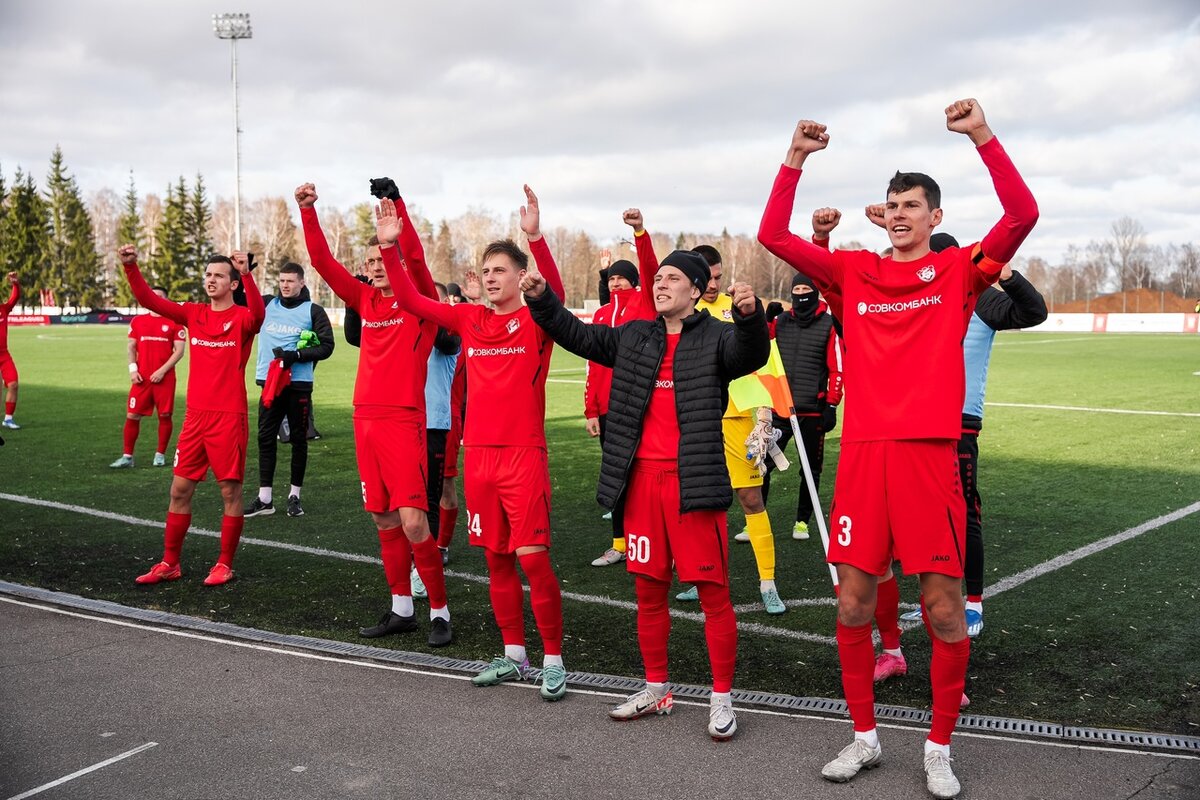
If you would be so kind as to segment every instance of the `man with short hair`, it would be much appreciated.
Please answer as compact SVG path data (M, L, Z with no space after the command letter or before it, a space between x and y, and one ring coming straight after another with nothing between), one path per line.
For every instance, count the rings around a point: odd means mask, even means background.
M369 244L365 261L371 285L361 283L335 259L322 232L315 208L317 195L314 184L305 183L294 190L312 265L340 298L362 317L361 348L353 401L356 455L364 506L376 526L384 569L391 594L391 607L374 626L359 629L359 634L367 639L417 630L410 570L413 563L427 591L430 604L430 647L448 646L453 638L441 557L428 526L425 387L427 363L437 328L403 312L384 268L379 243ZM408 253L415 278L426 295L437 296L415 229L408 225Z
M785 613L787 608L779 595L775 581L776 558L773 534L762 494L763 474L753 460L747 457L747 440L755 428L757 418L756 409L739 409L730 400L722 419L727 470L746 521L744 530L735 535L735 541L751 543L760 582L760 595L768 614L775 615ZM732 298L728 293L722 292L723 267L719 251L711 245L701 244L692 250L704 258L712 275L696 308L708 311L716 320L733 323ZM692 587L676 597L680 600L693 601L699 599L696 588Z
M175 365L183 357L187 335L184 327L160 315L151 312L133 317L130 324L127 347L131 387L128 398L123 436L123 455L111 464L110 468L130 468L134 466L134 449L140 430L140 420L156 409L158 416L158 439L153 461L153 466L164 466L166 449L173 429L172 417L176 385ZM159 298L167 299L165 287L155 286L152 290Z
M510 238L493 242L484 249L480 271L483 288L493 306L441 303L419 293L403 267L402 257L410 256L408 245L390 246L411 223L399 220L391 200L384 197L377 208L377 229L388 274L402 309L461 335L466 359L468 401L464 433L464 482L471 544L484 548L488 565L491 602L505 651L472 680L478 687L522 679L528 667L524 630L523 589L516 570L518 561L528 580L532 610L544 647L541 696L546 701L560 700L568 691L562 653L562 595L550 558L550 485L545 434L545 386L554 343L532 322L518 285L528 268L528 257ZM557 291L563 291L560 275L541 232L538 198L525 185L527 204L520 209L520 224L540 271Z
M20 428L14 419L18 390L18 372L8 348L8 318L18 299L20 291L18 274L13 270L7 276L11 286L9 299L0 304L0 383L5 389L5 405L3 421L3 427L15 430Z
M264 389L258 405L259 493L245 509L245 517L274 514L273 485L278 445L277 435L283 420L287 420L289 432L288 443L291 448L290 483L285 511L290 518L304 515L300 500L307 464L309 423L316 363L329 357L335 345L332 327L324 309L313 301L304 280L304 268L289 261L281 267L278 276L279 296L264 295L265 319L260 335L255 380ZM273 364L276 371L288 371L287 383L276 391L266 384Z
M610 435L604 446L597 498L607 508L624 507L627 569L636 576L639 644L645 667L646 687L608 712L617 721L671 712L674 703L667 682L667 649L670 625L668 599L672 572L696 586L701 604L713 680L707 733L719 742L733 737L737 727L730 694L736 657L737 629L729 592L726 511L733 497L725 465L721 418L726 407L729 381L766 364L770 347L763 310L748 284L732 286L732 325L718 323L696 304L709 281L708 264L696 252L676 251L666 257L655 274L652 292L658 319L631 321L619 327L582 323L568 311L539 275L526 276L522 283L534 320L568 350L613 369L613 392L609 412Z
M965 543L965 504L959 479L957 451L965 384L962 340L980 292L993 282L1037 221L1037 204L986 122L981 106L972 98L953 103L944 110L948 130L969 136L989 171L1005 214L979 244L931 253L930 237L942 218L940 190L931 177L920 173L896 173L889 184L883 218L894 253L885 259L868 251L828 251L788 231L801 167L809 155L824 149L830 140L824 124L800 120L763 215L758 238L768 250L811 278L835 303L833 312L842 322L846 345L845 371L849 385L832 513L834 531L827 560L837 567L839 583L837 637L846 702L854 724L854 741L821 771L828 781L845 781L882 761L873 708L874 649L870 633L880 579L897 556L908 573L920 575L927 628L931 638L932 726L923 750L927 789L938 798L953 798L961 789L950 763L950 738L956 723L970 650L961 591Z
M652 320L657 316L651 295L653 280L658 267L650 235L645 230L643 217L640 209L630 208L623 213L623 221L633 228L635 245L639 259L639 267L624 259L610 263L605 270L608 301L597 310L592 318L592 323L614 327L636 320ZM606 425L612 374L612 369L588 360L584 399L586 428L589 435L598 438L603 449L606 436ZM625 561L625 542L622 519L623 511L618 506L610 512L612 528L612 544L605 552L591 562L591 566L602 567Z
M145 308L187 328L191 350L185 418L175 452L174 473L164 536L164 558L135 581L140 584L154 584L181 578L180 553L191 519L193 497L198 483L204 479L210 467L219 485L224 507L220 540L220 556L204 581L204 586L224 585L235 578L232 565L244 524L242 491L248 435L245 371L254 339L264 320L264 306L251 276L247 253L235 252L232 258L215 254L208 259L203 284L209 303L175 303L154 293L138 269L136 247L127 244L117 251L135 299ZM232 293L241 285L246 289L247 306L236 305Z

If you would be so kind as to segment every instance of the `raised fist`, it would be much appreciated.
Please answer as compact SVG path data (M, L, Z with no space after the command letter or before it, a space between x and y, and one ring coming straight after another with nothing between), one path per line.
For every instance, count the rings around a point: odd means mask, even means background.
M136 247L131 244L122 245L118 250L118 255L122 264L125 265L135 264L137 261L137 254ZM10 280L15 280L15 273L10 273Z
M230 257L236 269L243 275L249 273L250 267L249 254L243 251L234 251Z
M885 204L873 204L865 207L864 211L866 218L879 227L885 227L885 222L884 218L885 212Z
M978 102L973 98L969 98L953 103L945 109L947 128L951 131L968 135L977 146L981 145L991 138L992 134L984 116L982 109Z
M791 148L793 152L809 154L826 148L830 138L826 131L826 126L811 120L801 120L797 125L792 137Z
M522 292L531 298L537 298L544 294L546 287L546 281L538 272L529 271L521 280L519 285Z
M387 198L393 201L400 200L400 194L396 183L388 177L370 179L370 193L375 197L379 199Z
M841 212L835 208L826 207L814 211L812 218L812 224L815 237L819 239L827 239L840 222L841 216Z
M632 227L636 235L644 229L644 221L640 209L635 208L631 208L623 211L623 219L624 223Z
M19 277L17 271L11 271L6 275L11 284L16 285L18 282Z
M315 189L315 185L311 183L305 183L295 189L295 198L297 203L300 208L310 208L314 206L318 197Z
M732 297L732 303L738 310L742 316L746 316L754 312L756 305L756 299L753 288L747 283L741 282L733 283L729 288L729 292Z

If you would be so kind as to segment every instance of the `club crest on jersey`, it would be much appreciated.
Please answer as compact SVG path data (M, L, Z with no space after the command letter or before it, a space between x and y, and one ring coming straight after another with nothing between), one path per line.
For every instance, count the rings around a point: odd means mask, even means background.
M398 301L394 301L392 305L391 306L392 309L398 309Z
M934 266L928 265L918 270L916 274L918 278L925 282L930 282L935 278L936 274Z
M230 329L232 325L232 321L227 321L224 325L222 331L227 333Z
M506 325L506 330L510 335L514 333L518 330L519 326L519 320L514 318L509 320Z
M166 333L168 331L169 327L169 326L165 324L163 325L162 326L162 332Z

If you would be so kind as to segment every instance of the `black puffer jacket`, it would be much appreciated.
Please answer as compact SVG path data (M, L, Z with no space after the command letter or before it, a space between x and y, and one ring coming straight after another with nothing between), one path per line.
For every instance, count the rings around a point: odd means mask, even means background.
M734 308L734 325L714 319L704 310L685 318L675 356L674 373L676 406L680 432L679 468L681 512L727 508L734 498L724 456L722 418L728 402L728 382L764 366L769 356L770 340L761 302L752 314L742 318ZM613 508L626 489L629 471L641 437L643 420L666 347L665 321L632 321L616 328L582 324L548 288L541 297L528 301L533 318L562 348L614 370L597 499L605 508Z

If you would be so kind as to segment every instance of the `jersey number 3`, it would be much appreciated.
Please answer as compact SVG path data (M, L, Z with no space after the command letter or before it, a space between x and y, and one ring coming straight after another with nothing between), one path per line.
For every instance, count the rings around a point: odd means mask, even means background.
M851 542L851 535L852 521L849 516L843 515L838 518L838 524L842 527L837 537L838 544L844 547L849 546Z

